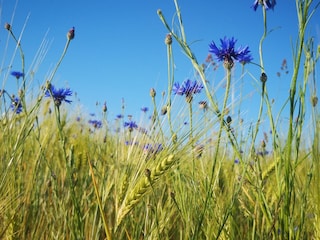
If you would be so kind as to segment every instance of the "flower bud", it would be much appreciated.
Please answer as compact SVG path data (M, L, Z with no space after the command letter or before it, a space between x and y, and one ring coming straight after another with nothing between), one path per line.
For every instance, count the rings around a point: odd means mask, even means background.
M315 107L317 105L318 101L318 97L314 95L314 96L311 97L312 106Z
M5 26L4 26L6 30L10 31L11 29L11 25L9 23L5 23Z
M263 83L265 83L267 81L267 77L266 73L263 72L260 77L260 81Z
M151 88L150 93L150 95L153 99L156 95L156 92L154 88Z
M172 43L172 37L171 33L170 33L166 35L165 42L166 45L171 45Z
M107 112L107 106L105 101L102 109L104 113Z
M74 38L75 34L75 28L73 27L68 31L67 36L68 40L72 40Z

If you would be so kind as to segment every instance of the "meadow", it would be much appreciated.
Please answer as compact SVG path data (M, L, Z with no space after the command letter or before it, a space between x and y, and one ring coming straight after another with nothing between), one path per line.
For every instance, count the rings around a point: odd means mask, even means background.
M236 38L223 37L210 43L209 54L205 64L200 63L187 40L178 1L174 0L176 11L173 27L167 22L165 14L159 9L157 13L168 33L164 38L168 58L168 88L165 94L151 87L149 94L153 109L143 108L140 121L129 115L123 105L115 119L108 118L108 104L102 104L100 115L95 116L77 111L71 98L75 90L55 85L55 75L76 35L74 27L67 31L66 45L61 47L61 55L52 71L41 87L30 96L26 94L34 78L26 74L23 47L9 22L4 26L11 41L15 43L21 62L21 70L2 70L2 88L0 95L0 239L190 239L320 239L320 122L317 90L320 47L305 33L310 20L320 4L310 0L296 0L298 24L297 28L298 36L293 43L292 66L287 98L279 112L274 112L273 100L268 97L268 73L264 71L263 47L268 38L266 14L270 11L276 11L275 0L255 1L251 11L262 11L264 29L258 50L239 46ZM244 123L242 116L241 99L235 104L230 103L232 85L235 66L253 79L262 98L256 120L250 124ZM173 41L178 46L193 66L194 76L192 80L178 81L174 77ZM259 77L245 71L247 64L251 64L253 51L259 51ZM214 90L208 77L218 63L225 73L224 79L217 79ZM17 80L17 91L13 93L6 90L6 82L9 78ZM286 114L288 125L283 127L278 119ZM269 132L261 130L263 124L268 124ZM224 93L222 98L216 96L218 91ZM197 98L201 92L206 98Z

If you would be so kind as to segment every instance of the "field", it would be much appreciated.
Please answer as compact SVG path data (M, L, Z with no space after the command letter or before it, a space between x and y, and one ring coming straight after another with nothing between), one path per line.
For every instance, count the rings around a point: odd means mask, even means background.
M106 103L101 106L100 119L70 110L76 108L71 101L73 89L56 87L54 78L75 36L74 27L67 31L66 45L62 46L61 57L40 89L33 93L32 99L26 95L33 79L25 75L24 51L10 24L5 25L8 34L17 47L21 61L21 70L8 73L6 78L16 78L18 89L15 95L6 91L5 84L0 93L0 239L229 239L320 239L320 122L317 90L320 49L305 32L309 21L320 3L315 4L312 0L297 0L298 38L294 44L291 74L286 102L281 103L283 111L274 114L273 101L268 95L268 73L264 72L263 43L268 40L266 17L262 19L265 27L259 46L259 62L260 76L249 75L256 81L261 99L255 122L246 125L241 117L241 103L230 104L233 68L244 69L252 60L250 47L239 48L236 39L224 37L218 42L212 42L206 65L199 63L186 39L182 17L178 3L174 0L177 11L173 30L160 9L158 15L168 33L164 40L168 56L168 86L167 95L150 88L150 101L153 105L152 109L141 109L143 117L138 121L127 115L124 105L116 119L109 119ZM174 63L172 52L173 40L191 62L196 80L174 81ZM225 70L225 77L219 80L221 89L213 91L207 79L208 72L218 61ZM266 15L274 6L275 1L257 1L255 7ZM281 126L279 119L285 113L288 120L287 126ZM263 133L262 124L267 124L270 131ZM223 91L223 99L216 97L216 91ZM200 92L205 94L205 99L196 98ZM187 116L187 121L179 116Z

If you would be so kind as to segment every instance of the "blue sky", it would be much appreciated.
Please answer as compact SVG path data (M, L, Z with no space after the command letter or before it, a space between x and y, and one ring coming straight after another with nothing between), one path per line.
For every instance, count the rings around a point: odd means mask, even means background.
M37 0L20 1L2 0L0 4L1 8L1 26L6 22L10 22L17 37L23 29L22 44L26 58L26 69L28 70L37 51L44 39L48 46L46 56L36 73L33 85L33 91L37 91L39 84L43 83L57 61L65 44L67 31L73 26L75 27L75 38L71 43L67 54L52 83L57 87L69 87L76 92L84 111L99 112L105 100L108 106L108 113L111 118L121 112L122 97L125 101L126 113L135 115L140 114L140 107L152 107L148 91L153 87L159 93L167 89L167 59L164 39L167 32L157 14L157 10L161 9L168 22L171 23L175 12L174 1L139 0L101 1L93 1ZM195 1L179 0L188 42L200 63L207 57L209 44L212 40L217 43L225 36L238 38L237 46L249 46L255 62L259 62L258 45L263 29L261 6L256 12L251 9L252 1L211 1L205 0ZM274 11L268 10L268 27L275 30L267 37L264 46L264 58L266 70L269 77L268 86L270 99L275 98L279 108L288 95L292 70L292 53L290 44L296 40L297 22L295 0L278 1ZM179 48L178 44L174 42L173 47L175 63L175 80L181 82L187 78L195 78L191 65ZM249 118L256 119L259 99L256 82L247 74L244 79L243 94L248 96L242 105L254 113ZM313 18L307 32L314 36L316 46L320 41L319 11ZM2 69L8 68L11 59L13 42L9 39L9 46L5 60L1 59ZM3 27L0 31L0 48L3 52L7 42L7 32ZM282 74L280 78L276 75L284 58L288 61L288 74ZM220 82L224 75L222 65L216 72L211 74L212 82ZM254 65L247 65L245 69L259 79L260 70ZM19 71L21 67L18 52L10 69ZM7 79L5 88L14 91L17 82ZM239 65L235 72L234 79L240 79ZM235 84L235 95L239 95L237 88ZM0 81L5 78L3 72ZM97 108L96 102L101 103Z

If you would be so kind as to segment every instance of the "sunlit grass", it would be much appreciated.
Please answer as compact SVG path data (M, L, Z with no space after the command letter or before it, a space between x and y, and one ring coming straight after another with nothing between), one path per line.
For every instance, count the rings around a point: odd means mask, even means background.
M208 69L216 70L216 65L210 60L207 69L199 63L186 40L182 18L177 1L175 1L177 17L174 29L169 26L162 12L157 13L169 33L165 39L168 57L168 92L159 94L155 88L150 90L150 99L153 109L143 109L141 116L128 116L125 107L119 109L120 115L113 119L108 116L107 106L103 105L99 114L93 116L77 109L76 103L70 101L70 91L53 89L55 74L68 50L74 36L73 27L67 34L66 44L62 49L61 57L41 87L30 97L26 94L33 78L25 73L23 46L18 44L22 65L21 74L6 75L1 93L0 117L0 239L320 239L320 187L320 141L319 137L320 125L316 87L316 72L320 49L300 31L294 55L294 69L288 98L282 108L289 108L289 124L284 129L279 120L285 112L273 113L273 102L268 97L268 79L263 67L269 63L263 61L263 42L267 40L265 10L263 22L265 29L259 48L261 77L245 72L246 64L234 63L241 67L240 79L233 79L233 62L223 62L220 67L225 67L225 75L213 89L207 76L211 74ZM192 64L195 72L194 78L203 85L196 85L196 91L180 94L174 82L174 68L171 41L176 41ZM236 81L241 81L244 76L251 77L261 95L260 108L255 122L246 122L241 118L246 114L241 103L247 99L240 93L230 93ZM297 13L303 30L317 5L310 9L311 1L297 1ZM8 77L17 77L18 88L14 96L6 91L5 84ZM5 25L12 40L18 43L11 26ZM262 123L268 123L271 131L261 134ZM224 97L217 97L216 91L224 91ZM230 103L230 98L238 100ZM303 81L298 81L300 75Z

